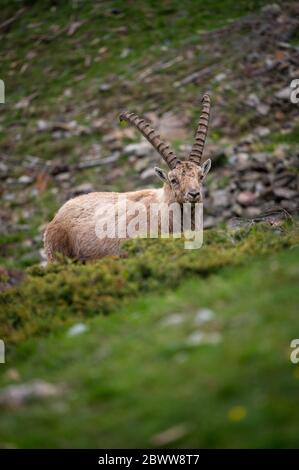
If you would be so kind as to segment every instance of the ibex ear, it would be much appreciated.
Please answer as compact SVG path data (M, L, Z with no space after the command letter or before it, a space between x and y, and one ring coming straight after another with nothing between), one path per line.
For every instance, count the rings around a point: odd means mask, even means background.
M156 174L162 181L167 182L168 182L168 179L166 171L161 169L158 167L154 167L154 170Z
M207 159L203 164L202 167L203 175L203 179L205 178L211 167L211 159Z

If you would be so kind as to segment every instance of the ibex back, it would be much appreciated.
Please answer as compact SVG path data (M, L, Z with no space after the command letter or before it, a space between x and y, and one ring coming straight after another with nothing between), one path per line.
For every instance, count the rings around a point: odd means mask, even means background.
M134 216L125 209L121 211L118 204L119 196L124 196L129 203L142 203L145 208L148 220L150 213L150 207L155 203L161 210L161 215L166 208L175 203L181 207L186 203L195 207L197 203L202 202L202 183L211 166L211 160L209 159L202 163L202 158L208 127L210 111L210 98L206 93L203 97L203 107L199 122L194 144L188 157L184 160L180 160L170 148L150 126L145 120L139 118L136 114L125 112L120 115L120 120L125 120L134 125L161 155L169 168L168 172L155 166L156 175L164 182L163 187L158 189L148 189L124 193L100 192L94 192L71 199L63 205L46 229L44 237L45 252L49 261L57 260L61 255L80 260L93 260L109 255L121 256L121 242L130 236L126 230L124 236L112 236L98 237L97 226L100 218L105 216L105 223L109 223L109 214L107 219L107 214L111 213L112 222L115 223L115 212L111 211L112 205L118 205L116 213L117 220L124 219L128 225ZM174 231L175 221L172 217L167 228L170 234Z

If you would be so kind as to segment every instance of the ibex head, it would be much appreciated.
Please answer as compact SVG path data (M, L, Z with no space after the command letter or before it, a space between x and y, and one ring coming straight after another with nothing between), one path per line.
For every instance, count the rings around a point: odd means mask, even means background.
M190 153L186 160L179 160L169 146L162 141L157 133L145 120L141 119L134 113L125 112L120 115L120 120L125 120L131 123L140 131L159 153L163 158L171 170L167 172L155 166L155 173L171 188L175 200L180 203L190 202L193 203L202 201L202 183L211 167L211 160L209 159L202 163L202 156L207 133L210 111L210 98L208 94L205 94L202 99L203 107L199 122L194 144Z

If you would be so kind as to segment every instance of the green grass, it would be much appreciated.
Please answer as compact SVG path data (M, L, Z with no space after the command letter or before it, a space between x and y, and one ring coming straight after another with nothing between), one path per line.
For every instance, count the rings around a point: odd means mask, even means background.
M101 101L101 106L109 107L114 90L103 95L99 91L99 87L111 74L118 75L121 80L136 79L135 75L148 64L149 54L153 63L166 57L164 47L173 52L192 39L200 42L199 32L218 27L235 18L256 10L268 2L263 0L235 2L231 0L221 1L198 1L186 0L183 4L177 0L166 4L155 1L138 1L138 8L134 3L119 1L106 1L98 3L89 1L79 3L75 9L72 1L60 3L54 9L42 2L33 2L16 24L3 38L3 66L7 100L3 109L8 112L5 118L7 124L12 123L18 118L25 126L24 132L29 135L36 118L46 118L56 110L56 116L65 107L69 108L73 99L61 96L66 88L72 87L78 108L77 117L78 121L86 122L84 106L93 98ZM14 110L11 106L24 97L34 93L38 88L38 95L34 100L34 110ZM20 2L8 2L3 11L3 16L9 18L15 11ZM66 33L72 21L84 22L74 35L70 36ZM34 139L44 139L35 133L27 144L26 148L35 143ZM127 48L130 52L127 58L121 60L120 53ZM138 97L138 84L131 98L131 105ZM206 58L200 54L199 60L204 65ZM24 148L24 144L16 146L21 152ZM143 84L139 83L139 91L142 92ZM173 80L175 71L172 67L171 72ZM86 66L86 58L91 59ZM105 53L99 52L105 48ZM31 59L32 51L35 55ZM57 31L53 31L53 25Z
M299 138L299 127L297 124L289 133L285 134L280 133L276 133L271 136L271 139L272 143L277 143L294 144L298 144Z
M257 10L270 1L264 0L242 0L238 2L230 1L199 0L195 2L191 0L166 2L160 2L156 0L138 2L138 6L133 2L125 2L121 0L95 2L88 0L83 2L76 2L76 7L72 1L58 2L55 8L51 8L51 2L27 2L27 10L4 39L4 51L9 51L11 60L17 62L9 64L11 70L19 70L26 60L28 67L19 75L10 73L9 91L23 93L21 86L25 84L33 90L35 85L32 77L44 76L45 80L40 84L39 89L45 91L48 97L53 97L81 73L87 74L88 78L101 76L111 72L117 72L116 66L123 74L127 64L147 55L149 50L154 53L164 45L172 48L193 37L198 38L198 33L204 30L209 30L226 24L233 19ZM9 18L20 5L20 1L6 1L2 7L2 16ZM72 21L82 21L83 23L74 35L68 36L67 31ZM124 48L132 49L128 59L115 60ZM43 38L34 49L39 54L33 58L28 57L35 40ZM91 54L92 62L87 68L84 63L87 54ZM107 47L107 51L102 53L103 57L99 56L99 60L95 60L101 47ZM43 73L50 57L51 67L47 74ZM63 47L58 47L63 39Z
M229 267L206 278L193 276L182 283L178 290L168 289L161 295L142 296L110 316L97 315L94 319L84 319L89 331L77 337L68 337L64 328L44 338L32 338L21 344L3 368L2 386L10 382L4 372L10 368L18 369L22 382L38 377L66 388L62 397L42 402L34 402L16 410L1 410L0 437L1 446L34 447L144 447L158 445L152 436L174 426L183 424L185 431L181 437L167 445L175 447L298 447L298 367L290 362L290 341L298 335L298 272L299 253L298 246L280 253L265 256L240 267ZM199 330L220 335L219 344L188 345L189 336ZM195 314L199 308L211 308L215 313L215 318L201 327L195 325ZM167 320L173 313L180 314L181 324L167 326Z
M25 12L8 33L3 36L2 51L3 78L6 84L6 103L3 107L5 126L16 121L21 125L22 140L18 143L5 132L2 136L2 145L12 146L18 155L33 151L47 158L54 158L55 142L49 145L50 133L40 135L35 132L36 119L59 118L73 113L75 98L76 120L88 124L87 114L92 103L100 102L101 114L113 110L116 115L127 100L126 93L118 93L113 89L103 94L98 87L107 80L119 88L124 80L136 80L136 75L147 66L176 54L184 44L201 42L199 33L225 25L234 19L257 10L270 1L262 0L236 2L232 0L220 1L186 0L182 3L177 0L171 2L139 1L138 8L134 2L114 1L95 2L89 0L75 4L70 1L58 2L55 8L50 2L21 2L28 6ZM140 99L151 101L151 90L145 91L143 83L138 81L130 92L130 106L140 105ZM177 90L163 87L159 97L160 107L169 109L170 102L179 103ZM3 18L10 18L20 6L20 1L5 1L2 12ZM39 93L34 99L32 108L21 110L13 108L19 100L36 92ZM68 35L70 24L76 21L83 22L74 35ZM199 66L203 67L210 59L203 54L198 53ZM180 66L169 69L171 84L180 70ZM67 98L63 94L66 88L72 88L73 97ZM121 59L121 52L126 49L130 51L128 57ZM121 108L113 109L117 99ZM194 95L194 88L190 91Z

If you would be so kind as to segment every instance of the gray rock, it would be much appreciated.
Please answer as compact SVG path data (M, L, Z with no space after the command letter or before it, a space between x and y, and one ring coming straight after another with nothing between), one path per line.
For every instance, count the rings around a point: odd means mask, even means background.
M40 118L37 122L37 129L39 132L43 132L47 131L51 129L51 123L48 122L48 121L41 119Z
M65 172L61 173L55 176L55 179L61 182L68 181L70 180L70 176L71 176L69 172Z
M214 78L214 81L219 82L220 82L226 79L227 77L226 73L221 73L217 74Z
M253 218L258 217L261 213L261 208L253 206L249 207L248 206L245 210L245 216L249 218Z
M252 193L254 192L246 191L242 191L244 192L239 193L237 197L237 201L242 205L244 206L251 205L256 199L256 194Z
M187 434L188 434L189 430L186 424L185 423L181 423L163 431L151 437L150 442L156 447L160 447L172 444L183 437Z
M49 398L59 396L62 392L61 388L49 383L42 380L37 379L30 382L16 385L12 385L0 390L0 406L4 407L13 408L21 406L32 400L36 400Z
M154 169L154 168L150 167L152 168L148 168L143 171L140 176L142 180L148 179L149 178L153 178L151 177L156 176Z
M298 195L297 191L295 191L285 187L277 187L279 188L274 188L273 193L274 191L275 196L279 198L280 199L292 199Z
M242 207L238 204L237 203L233 205L232 209L232 213L236 215L241 216L243 212L243 211Z
M295 201L285 199L281 201L281 207L285 209L290 212L296 212L298 215L299 209L298 211L299 205L299 200Z
M120 58L122 59L127 58L131 51L132 50L128 48L124 48L121 52L120 54Z
M288 149L288 146L284 144L281 144L277 145L273 152L273 156L280 159L284 159L286 157Z
M273 14L273 15L277 15L281 12L281 8L279 4L275 3L267 5L266 5L260 10L264 13Z
M179 325L183 323L185 319L183 315L182 314L174 313L167 316L161 320L160 325L164 327L164 326L168 327L169 326L175 326Z
M220 333L218 332L211 332L195 331L187 338L186 343L187 346L194 347L204 344L209 344L214 345L218 344L221 340L222 338Z
M272 156L269 153L265 152L257 152L253 154L252 157L254 160L260 163L264 163Z
M92 184L88 183L83 183L80 185L75 187L73 192L77 195L82 194L87 194L94 191L94 188Z
M120 152L114 152L113 154L107 157L103 158L89 158L83 161L79 162L78 167L79 169L92 168L98 166L100 166L110 164L115 162L119 160L120 156Z
M105 92L109 91L111 89L111 85L107 83L102 83L104 84L101 84L99 88L101 90L99 91Z
M139 172L145 171L144 170L148 167L150 163L150 159L148 158L142 158L137 160L134 165L134 169Z
M150 143L145 141L145 142L134 143L127 145L124 149L124 153L129 156L130 155L134 155L138 157L140 157L148 155L153 152L153 149Z
M225 190L217 190L213 192L212 197L213 205L216 207L227 207L230 203L228 192Z
M215 217L211 216L205 216L203 220L203 225L204 229L212 228L213 227L217 225L218 221L219 220Z
M8 172L8 167L5 163L0 161L0 175L2 176L6 176Z
M290 101L290 97L291 91L290 87L286 87L275 93L275 97L281 100L288 101Z
M256 107L260 104L260 100L258 96L256 94L252 93L247 97L247 98L245 102L248 106L252 107Z
M268 136L271 132L269 128L265 127L261 127L263 126L256 128L256 134L260 137L264 137Z
M261 103L257 106L257 110L259 114L264 116L268 114L270 110L270 106L266 104Z
M25 185L28 185L33 183L34 179L34 178L28 175L23 175L18 178L18 183Z

